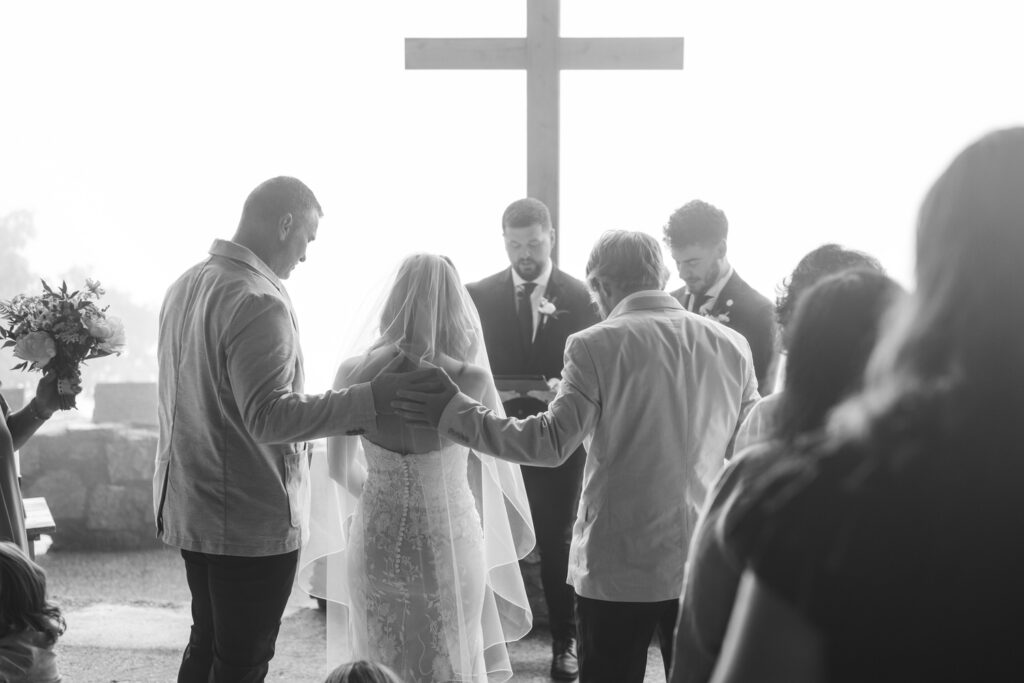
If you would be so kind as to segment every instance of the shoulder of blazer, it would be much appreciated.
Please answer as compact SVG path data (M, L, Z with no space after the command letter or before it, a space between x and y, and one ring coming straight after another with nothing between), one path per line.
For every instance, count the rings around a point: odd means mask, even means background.
M486 296L502 290L504 285L511 282L511 277L509 269L505 269L475 282L467 284L466 288L474 299L480 296Z
M734 300L738 307L754 311L761 309L773 310L773 305L770 300L748 284L734 271L733 275L725 285L717 300L715 308L719 308L730 298Z
M589 306L591 303L590 290L582 281L554 267L547 288L557 290L557 295L564 303L575 305Z

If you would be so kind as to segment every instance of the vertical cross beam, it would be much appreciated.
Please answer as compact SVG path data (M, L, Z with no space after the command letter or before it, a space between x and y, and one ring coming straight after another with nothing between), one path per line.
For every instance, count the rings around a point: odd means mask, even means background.
M443 38L435 39L407 38L405 43L406 69L526 69L527 76L527 194L544 202L550 209L553 226L561 231L559 198L560 134L560 72L564 69L681 69L683 62L683 40L679 38L560 38L560 0L527 0L527 37L523 38ZM558 263L558 239L551 256Z
M527 94L527 195L542 201L549 209L553 226L560 231L559 181L560 153L560 80L558 50L560 27L560 3L547 0L528 0L526 48ZM552 258L557 264L559 239L556 239L552 252Z

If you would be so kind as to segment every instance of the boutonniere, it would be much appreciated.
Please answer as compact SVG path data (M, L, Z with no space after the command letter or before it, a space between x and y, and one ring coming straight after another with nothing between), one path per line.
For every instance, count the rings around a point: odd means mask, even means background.
M713 314L708 310L700 311L704 316L723 324L727 324L731 321L730 314L731 310L730 310L734 303L733 299L729 299L725 301L726 310L717 314Z
M553 298L549 301L546 297L541 297L538 302L537 309L542 318L542 321L548 318L556 319L562 314L567 312L566 310L557 308L557 300Z

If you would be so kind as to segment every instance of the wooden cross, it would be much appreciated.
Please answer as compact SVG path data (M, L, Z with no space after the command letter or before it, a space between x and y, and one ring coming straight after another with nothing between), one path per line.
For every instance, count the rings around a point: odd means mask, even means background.
M542 200L550 209L553 226L559 228L559 91L560 71L564 69L681 69L683 64L683 38L568 38L559 36L560 0L527 0L527 34L525 38L407 38L405 42L406 69L527 69L527 195ZM557 261L557 245L551 256Z

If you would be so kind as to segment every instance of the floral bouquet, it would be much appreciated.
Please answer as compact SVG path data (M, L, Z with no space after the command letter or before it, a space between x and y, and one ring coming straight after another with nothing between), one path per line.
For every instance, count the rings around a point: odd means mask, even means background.
M23 362L12 368L18 370L56 372L58 381L62 409L76 407L74 387L80 380L79 366L86 360L121 353L125 345L125 333L123 324L118 318L106 316L107 306L101 308L95 303L104 292L98 282L87 279L85 289L69 292L65 281L56 292L43 280L43 293L37 296L18 295L8 301L0 301L0 317L7 322L7 328L0 324L0 339L4 340L2 348L14 347L13 354Z

